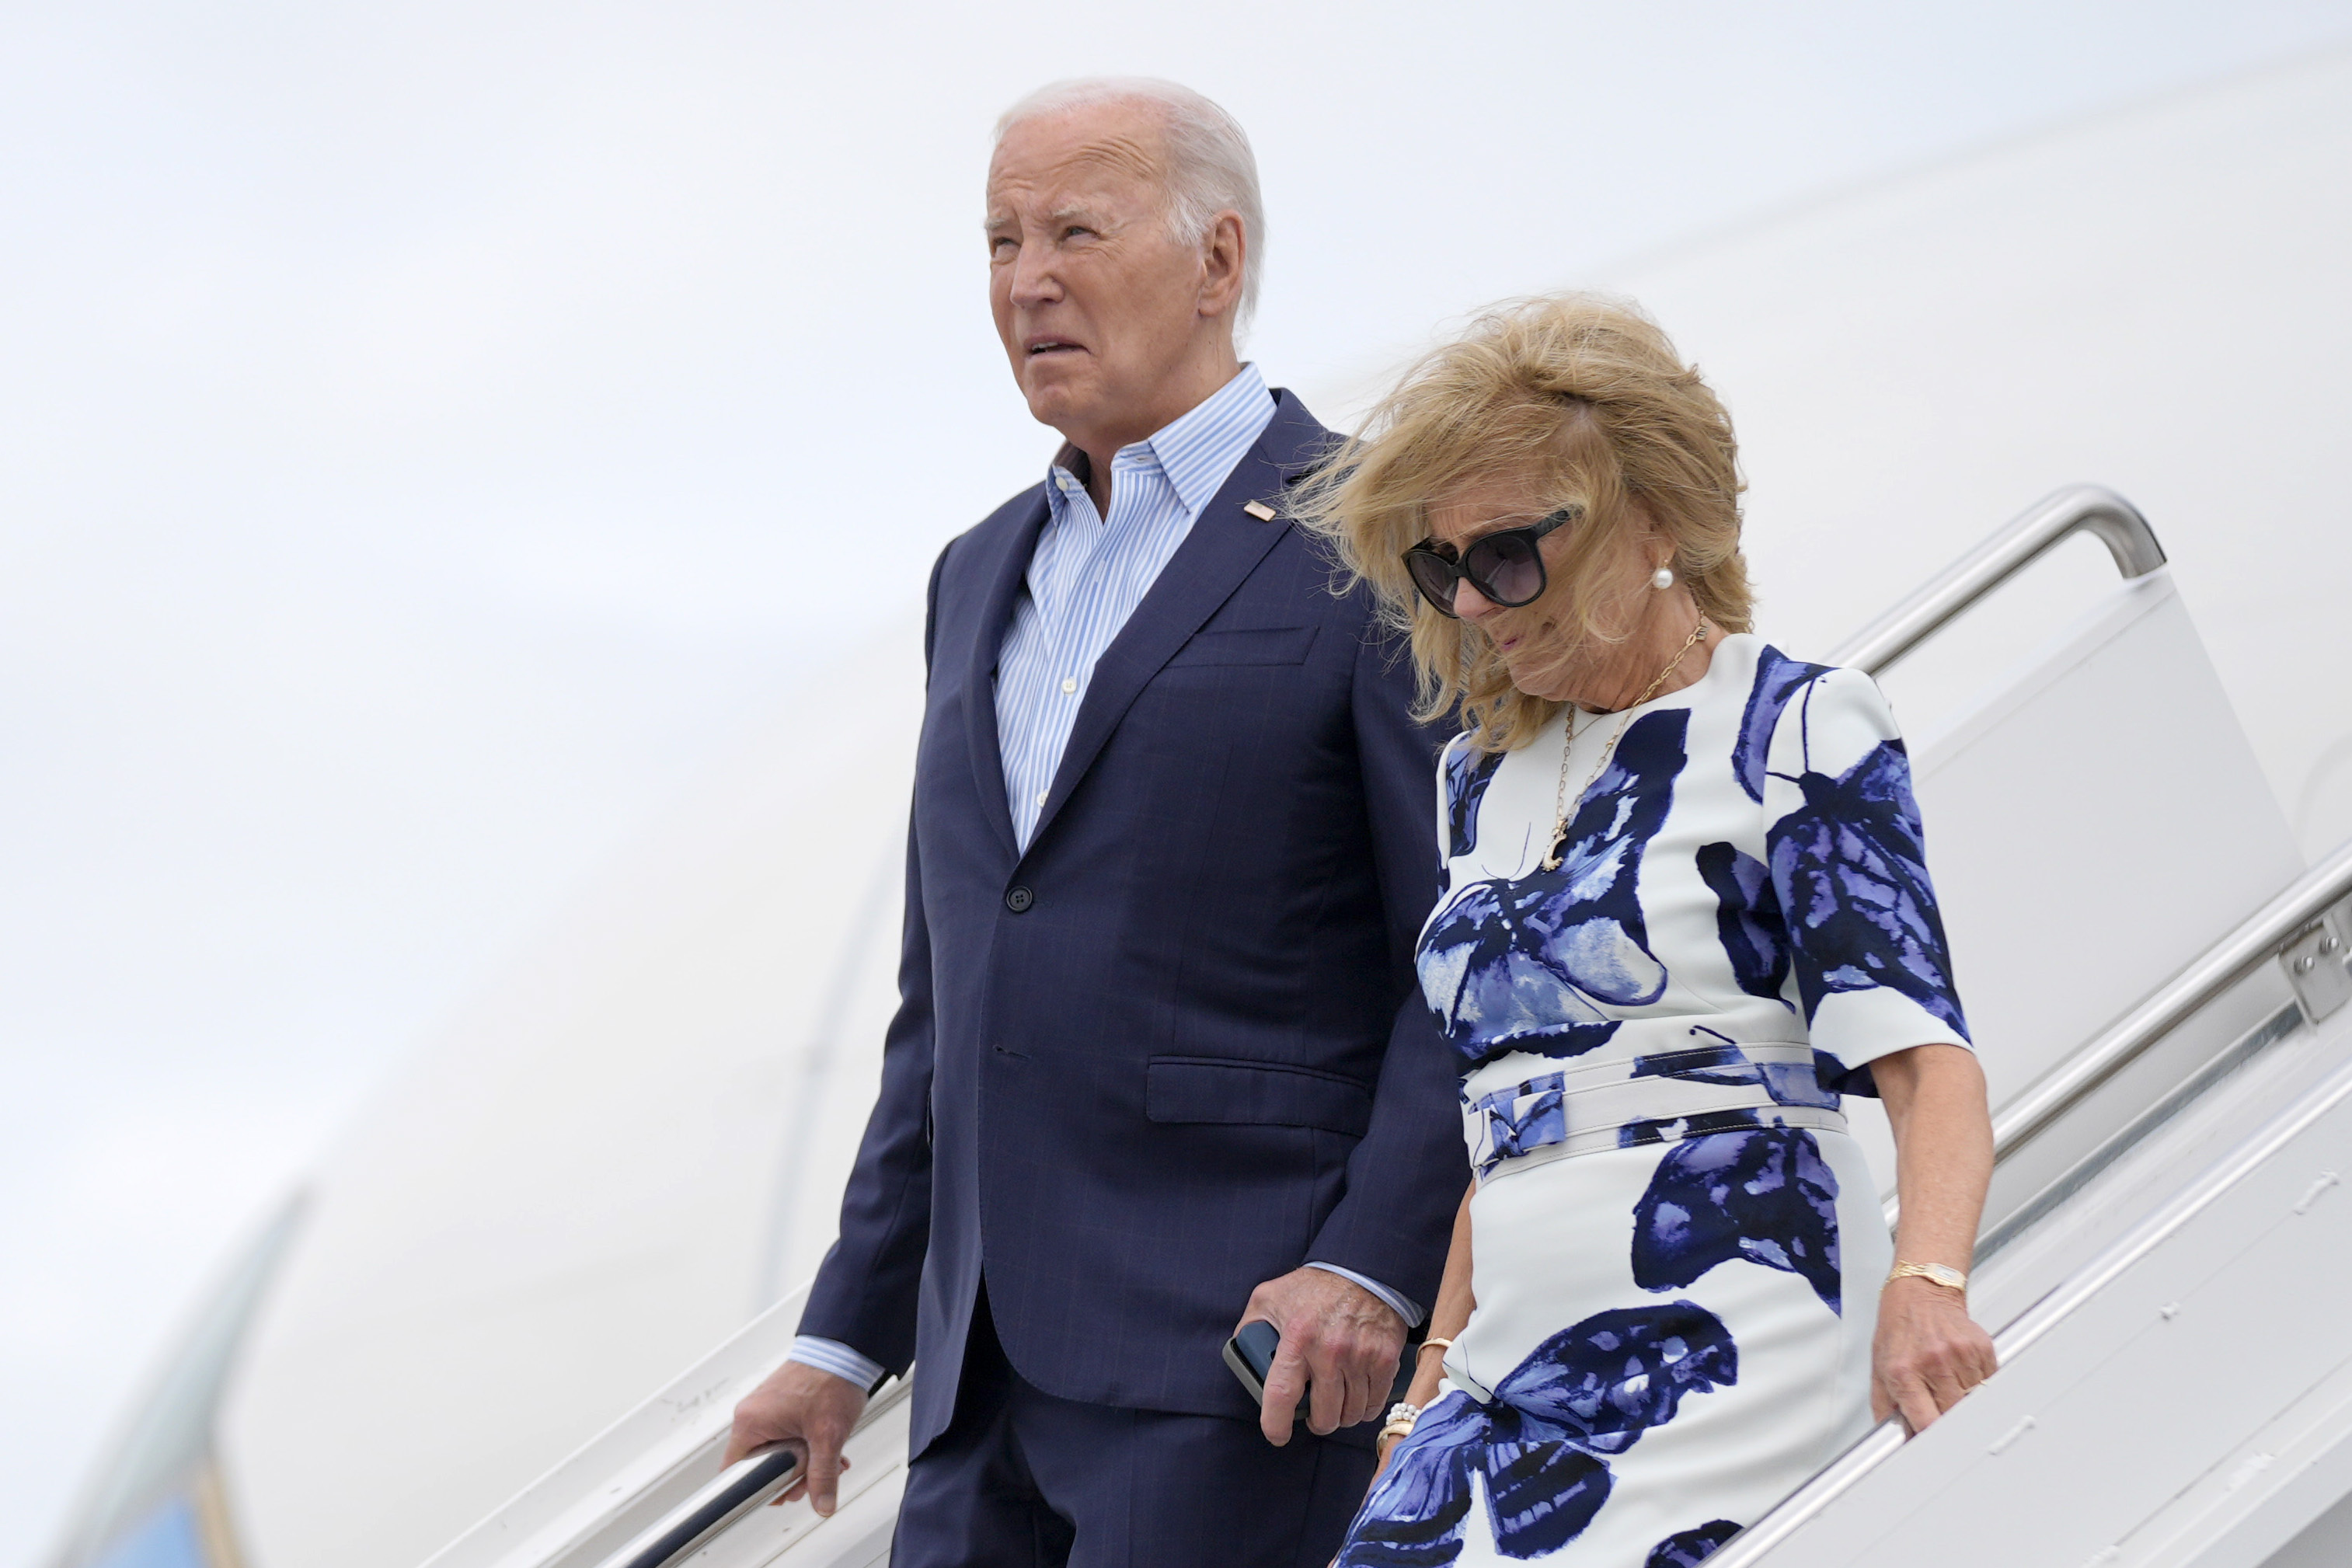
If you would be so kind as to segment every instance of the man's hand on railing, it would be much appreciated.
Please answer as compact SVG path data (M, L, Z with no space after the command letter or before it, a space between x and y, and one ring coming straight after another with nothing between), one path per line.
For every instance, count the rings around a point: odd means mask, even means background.
M732 1465L757 1447L781 1442L800 1455L803 1479L776 1499L779 1503L796 1500L805 1495L819 1516L830 1516L836 1509L839 1475L848 1467L841 1456L842 1446L866 1408L866 1391L840 1376L795 1362L787 1362L735 1407L732 1429L721 1468Z

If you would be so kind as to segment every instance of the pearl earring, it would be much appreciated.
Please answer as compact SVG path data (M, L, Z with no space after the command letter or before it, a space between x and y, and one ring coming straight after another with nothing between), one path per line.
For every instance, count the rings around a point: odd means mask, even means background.
M1664 591L1672 587L1676 580L1675 574L1670 566L1662 564L1652 575L1651 584L1654 590Z

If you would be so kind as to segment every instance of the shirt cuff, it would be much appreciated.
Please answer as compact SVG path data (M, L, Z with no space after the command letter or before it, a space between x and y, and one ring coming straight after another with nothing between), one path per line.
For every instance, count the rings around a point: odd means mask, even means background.
M1420 1325L1425 1314L1420 1306L1383 1284L1338 1265L1326 1262L1309 1262L1305 1266L1335 1274L1360 1287L1396 1312L1409 1329Z
M843 1342L814 1336L802 1335L795 1338L784 1360L808 1365L831 1373L869 1391L882 1379L887 1370Z

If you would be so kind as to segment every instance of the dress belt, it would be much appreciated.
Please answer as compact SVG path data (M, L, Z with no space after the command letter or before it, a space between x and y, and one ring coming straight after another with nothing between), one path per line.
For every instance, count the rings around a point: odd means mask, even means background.
M1464 1108L1465 1141L1479 1180L1560 1158L1735 1131L1773 1126L1843 1131L1846 1127L1837 1094L1821 1086L1810 1044L1780 1042L1731 1044L1727 1042L1608 1061L1541 1075L1485 1095Z

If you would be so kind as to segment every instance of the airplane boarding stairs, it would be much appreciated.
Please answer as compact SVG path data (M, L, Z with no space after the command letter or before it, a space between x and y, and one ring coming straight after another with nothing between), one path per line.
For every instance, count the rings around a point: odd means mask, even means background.
M1920 1438L1883 1425L1709 1559L1711 1568L1887 1563L2300 1568L2352 1558L2352 844L2305 872L2144 521L2119 498L2086 486L2051 497L1847 644L1833 660L1880 673L2063 539L2085 531L2105 542L2126 582L2087 616L1988 685L1955 721L1912 737L1915 774L1972 1030L1992 1088L1998 1158L1970 1294L1973 1311L1996 1335L2002 1370ZM433 1559L426 1568L659 1568L667 1563L846 1568L885 1563L904 1475L907 1385L887 1383L849 1442L841 1510L821 1521L803 1504L760 1507L790 1479L778 1457L718 1470L731 1405L780 1361L803 1296L794 1293ZM1884 1119L1870 1101L1847 1101L1858 1133L1890 1173Z

